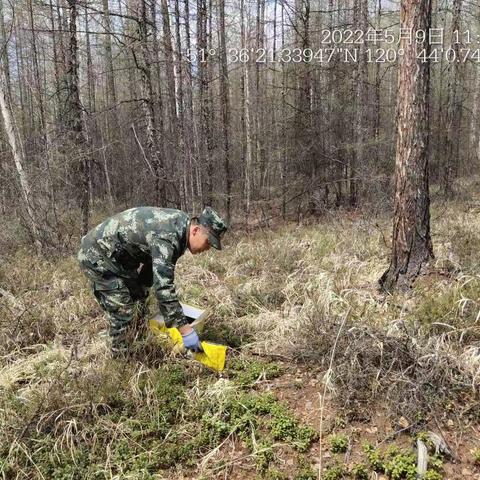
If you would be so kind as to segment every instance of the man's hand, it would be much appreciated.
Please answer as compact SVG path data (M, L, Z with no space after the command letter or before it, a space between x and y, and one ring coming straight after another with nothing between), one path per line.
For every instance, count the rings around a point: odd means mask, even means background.
M183 335L186 335L190 333L195 329L188 324L187 324L178 328L179 332Z
M202 349L198 335L192 327L188 326L183 326L179 330L182 335L183 343L185 348L197 352L201 352Z

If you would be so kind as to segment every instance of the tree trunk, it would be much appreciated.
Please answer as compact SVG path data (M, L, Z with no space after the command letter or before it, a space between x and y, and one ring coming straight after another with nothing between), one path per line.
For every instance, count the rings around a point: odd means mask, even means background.
M119 137L119 123L117 115L117 97L112 50L112 29L109 6L109 0L102 0L103 16L102 14L104 33L103 38L103 60L105 71L105 103L107 110L105 117L105 128L104 132L98 132L101 137L102 149L103 170L105 175L106 191L111 208L114 206L114 201L112 185L107 160L111 153L114 159L116 150L111 146ZM106 137L106 143L105 145L104 136Z
M261 75L261 62L255 62L255 106L254 113L255 123L254 127L255 155L255 165L253 179L253 186L258 185L259 189L264 188L264 183L267 164L264 148L264 117L263 99L265 95L264 82L263 75ZM256 31L256 48L259 50L265 47L264 21L265 11L265 0L257 0ZM255 172L258 171L258 176Z
M180 191L181 209L188 210L187 204L191 204L191 199L189 199L189 193L187 176L189 151L188 151L185 139L185 111L183 85L183 61L182 52L181 29L180 7L179 0L175 0L174 6L175 26L175 74L177 98L177 127L180 144L181 158L178 162L181 170L181 184Z
M19 139L15 131L13 116L10 100L8 96L8 92L4 68L0 68L0 107L9 144L11 148L16 169L20 185L23 198L27 212L33 237L38 253L41 251L41 245L40 236L34 203L29 181L23 167L25 163L25 155Z
M252 158L253 154L252 129L250 95L250 69L249 62L245 62L243 65L243 85L244 89L243 96L243 112L245 127L245 143L246 147L245 156L245 182L244 187L245 209L245 223L247 229L249 220L251 208L252 178ZM241 8L241 38L242 48L247 48L247 43L245 19L245 5L244 0L241 0L240 10Z
M460 124L461 112L459 83L461 64L459 60L454 62L449 62L448 66L450 71L447 75L449 82L447 89L447 107L445 131L445 148L446 160L444 168L443 185L443 189L445 197L451 197L453 193L453 181L458 171L459 166L458 149L460 134ZM454 38L454 32L459 32L460 28L460 17L462 5L462 0L454 0L453 4L452 23L451 28L452 40L450 48L455 52L455 59L461 58L460 49L461 45Z
M20 138L26 138L27 132L33 130L33 125L28 123L27 117L31 118L32 114L28 111L26 103L25 82L25 77L26 77L22 51L23 47L23 40L22 29L18 22L19 22L19 18L17 18L14 27L15 39L16 37L15 46L16 62L18 73L18 88L21 117L21 127L18 132ZM7 90L12 87L7 86ZM9 97L11 102L13 97Z
M231 189L232 181L230 169L230 143L229 139L230 133L230 104L229 81L226 48L225 21L225 0L219 0L219 18L220 22L219 31L219 39L220 59L219 66L220 88L220 97L222 113L222 127L223 149L223 154L225 181L225 211L227 222L230 223L231 213Z
M163 49L165 57L165 64L168 92L168 108L170 123L169 121L170 131L172 135L176 133L176 129L175 129L177 117L176 104L175 79L174 72L174 64L171 32L169 14L169 10L167 0L161 0L161 8L163 23Z
M281 144L283 147L281 162L281 173L282 211L282 219L286 221L286 209L287 201L286 197L287 193L287 176L288 172L287 168L288 150L288 141L285 129L286 107L286 98L288 86L287 78L286 63L282 61L281 66L281 75L282 79L281 88L281 110L282 118L284 123L282 127L283 132ZM285 33L285 5L282 1L281 14L281 47L282 49L286 46Z
M475 170L477 170L480 163L480 133L479 126L480 104L480 72L478 67L476 64L473 69L474 79L475 84L473 102L473 106L470 123L470 142L468 152L468 163L471 167L476 162ZM477 12L477 18L480 18L480 8Z
M80 203L82 215L82 221L81 232L84 236L88 231L89 227L90 207L90 189L91 185L90 170L91 163L87 149L86 140L82 123L82 106L80 101L79 88L79 71L77 33L77 29L76 25L78 12L77 8L79 4L77 0L68 0L69 16L69 42L66 80L68 87L68 92L66 104L65 116L67 132L67 136L71 141L72 146L79 150L81 161L80 168L82 183L80 199Z
M210 176L212 162L211 155L212 146L211 129L211 120L209 94L208 75L209 62L208 57L208 48L207 25L208 21L207 10L207 0L197 0L197 39L198 67L198 75L200 127L199 152L200 154L200 168L206 170L205 183L205 191L202 200L204 204L212 204L212 180Z
M479 127L480 105L480 73L477 66L474 70L475 78L474 80L475 84L474 93L473 106L470 124L470 142L468 151L469 153L469 165L472 165L473 162L477 162L477 169L480 161L480 142Z
M5 24L4 8L3 1L0 1L0 24L1 46L0 44L1 52L1 61L4 65L5 85L6 89L7 89L6 93L9 99L11 94L10 89L10 69L8 51L8 39Z
M59 93L60 87L60 81L59 60L58 56L57 35L54 10L52 0L49 0L50 24L52 40L53 59L54 75L54 79L55 91ZM53 116L56 120L59 112L58 99L58 94L55 101L53 112Z
M104 60L106 75L106 90L107 106L113 106L116 102L116 90L114 73L112 52L111 31L111 25L109 8L109 4L108 0L102 0L103 12L103 16L105 35L104 33L103 37Z
M214 94L212 81L214 73L214 66L213 57L209 58L209 54L205 70L206 76L206 95L205 99L206 103L206 107L204 111L205 115L205 129L207 152L207 158L205 182L206 197L208 205L215 206L213 194L214 158L215 140L217 137L214 130L215 122ZM212 0L208 0L206 27L206 43L208 52L213 52L213 36L212 17L213 15Z
M151 78L151 64L147 41L148 35L148 25L146 0L140 0L140 13L139 17L140 39L140 45L142 61L138 66L141 74L141 81L142 95L143 99L142 104L146 122L147 150L154 169L155 180L155 199L158 205L165 205L166 202L164 162L162 157L154 105L154 91Z
M169 139L174 139L173 141L169 140L169 158L174 172L178 171L183 148L178 124L177 107L177 99L175 78L172 39L170 24L170 19L169 8L167 0L161 0L161 9L163 21L163 48L165 59L165 67L168 92L166 100L169 120L167 130ZM179 206L181 186L181 182L178 181L178 177L172 174L172 186L175 187L175 201L177 206ZM178 148L180 142L180 149Z
M385 290L390 291L396 287L403 289L409 288L427 261L433 257L432 244L430 234L430 225L428 171L428 150L429 86L430 68L429 61L423 62L417 56L415 42L410 43L403 38L399 46L405 51L400 61L398 76L397 119L396 174L395 206L391 262L389 268L380 279L380 286ZM400 14L401 28L428 32L431 24L431 0L402 0ZM424 48L429 54L429 45L425 42L417 47Z
M190 16L189 0L184 0L184 9L185 39L187 55L187 61L185 65L187 85L185 102L186 104L185 131L192 131L194 135L186 135L185 138L188 155L188 175L187 182L190 193L191 201L191 211L197 211L197 201L202 197L201 189L197 188L202 182L196 182L197 174L199 170L198 162L199 156L199 141L197 133L197 123L194 119L193 102L193 91L194 87L192 71L191 56Z
M349 202L351 206L356 206L358 198L358 183L359 185L358 174L361 165L365 169L364 160L365 156L364 153L366 117L365 113L366 105L367 83L368 78L367 61L365 54L365 44L361 43L359 47L359 53L357 65L357 73L355 85L356 86L355 121L355 145L350 168L350 181ZM358 0L359 19L358 28L361 31L366 32L368 27L368 0Z
M88 11L85 7L85 42L86 52L87 74L87 96L88 110L87 114L89 115L93 114L96 110L96 102L95 81L93 69L93 64L91 44L90 37L88 15Z
M34 22L33 5L31 0L29 0L28 5L29 17L31 32L31 43L32 51L33 71L34 81L36 100L40 118L40 135L43 140L43 146L47 146L46 135L46 128L45 111L42 92L39 66L38 59L38 54L36 34Z
M160 42L158 32L156 5L156 1L150 2L150 14L152 45L152 54L147 56L148 59L152 58L151 63L148 67L150 74L151 87L153 94L151 100L154 116L154 120L156 132L155 140L158 144L157 149L159 158L154 163L161 163L161 169L164 173L168 166L167 159L172 158L172 141L165 141L170 135L171 122L163 120L169 115L164 111L164 107L168 109L168 105L164 106L164 95L162 83L162 70L160 52ZM167 190L165 180L163 178L163 190L164 202L167 202ZM171 162L172 168L175 162ZM163 142L159 139L165 139ZM145 38L145 46L147 41Z
M131 20L125 22L122 15L122 0L118 0L118 10L120 15L119 19L121 31L125 36L124 60L126 65L128 81L128 88L130 99L136 98L136 93L135 62L132 37L134 37L137 30L133 25L133 21ZM137 8L131 8L130 3L136 2L137 0L131 1L127 1L127 5L126 9L128 14L137 12Z
M380 151L379 146L380 138L381 113L380 109L381 89L381 62L375 62L375 78L374 101L374 107L373 112L374 116L373 121L373 134L375 142L374 150L375 152L375 159L377 163L380 161ZM377 30L381 30L382 6L381 0L378 0L378 6L376 18L376 26Z

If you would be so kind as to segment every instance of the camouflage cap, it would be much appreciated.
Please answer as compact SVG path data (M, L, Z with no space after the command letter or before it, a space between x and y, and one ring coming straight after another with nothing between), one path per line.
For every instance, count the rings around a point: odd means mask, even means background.
M221 243L221 239L227 228L225 221L221 218L217 212L210 207L205 207L201 214L198 218L198 223L208 229L209 234L208 236L210 245L218 250L222 250Z

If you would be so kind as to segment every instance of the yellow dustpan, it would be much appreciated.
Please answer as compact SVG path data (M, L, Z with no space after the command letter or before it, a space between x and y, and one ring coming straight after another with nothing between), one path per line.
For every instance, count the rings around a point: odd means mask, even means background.
M201 344L203 352L196 353L192 354L194 359L211 368L217 371L223 371L225 364L227 346L202 341ZM172 341L174 350L178 350L183 348L183 343L182 336L176 327L168 328L163 324L153 319L149 321L149 326L154 335L160 338L168 338Z

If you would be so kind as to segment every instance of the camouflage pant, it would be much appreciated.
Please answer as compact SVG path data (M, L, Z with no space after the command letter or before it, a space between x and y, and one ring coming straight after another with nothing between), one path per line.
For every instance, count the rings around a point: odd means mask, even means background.
M137 276L130 278L120 276L116 273L106 270L101 262L87 260L79 254L80 265L83 271L91 281L93 292L101 308L105 311L109 326L112 352L115 357L120 357L126 355L130 349L132 342L143 335L146 330L146 316L148 312L147 302L148 294L148 286L142 284Z

